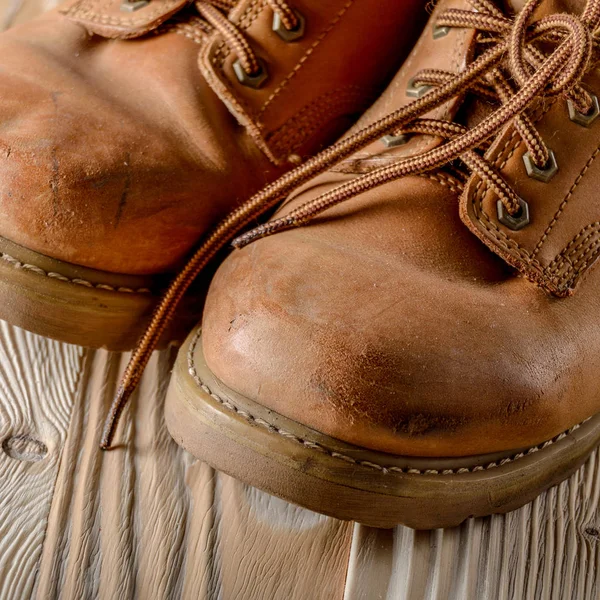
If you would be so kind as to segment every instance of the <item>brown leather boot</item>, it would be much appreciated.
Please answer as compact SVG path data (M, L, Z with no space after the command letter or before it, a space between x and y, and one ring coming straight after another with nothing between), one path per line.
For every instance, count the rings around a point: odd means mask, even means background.
M377 97L413 43L425 1L385 2L378 0L180 0L74 0L56 12L0 35L0 318L41 334L82 345L126 349L136 341L162 289L205 232L247 197L339 136ZM166 340L180 335L197 321L201 304L197 297L180 314L176 330L169 331Z
M203 321L180 352L167 402L166 415L173 438L198 457L243 480L312 510L381 527L401 523L421 529L456 525L469 516L503 512L519 507L572 473L600 440L600 270L595 265L600 253L600 143L598 46L591 34L600 26L600 3L596 0L528 0L518 15L489 0L441 0L416 49L382 97L343 144L336 144L314 169L327 165L330 157L349 156L298 189L269 223L237 239L238 250L223 262L209 290Z

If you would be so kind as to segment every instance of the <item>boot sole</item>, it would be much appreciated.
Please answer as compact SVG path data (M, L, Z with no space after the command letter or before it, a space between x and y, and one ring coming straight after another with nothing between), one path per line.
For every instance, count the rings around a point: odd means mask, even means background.
M149 320L160 296L149 288L157 285L157 280L146 277L129 276L109 273L77 266L48 257L17 245L0 237L0 319L37 334L71 344L122 352L131 349L137 342ZM195 298L184 303L176 321L162 338L159 347L163 347L175 341L181 341L200 318L202 302Z
M595 416L548 441L531 448L464 458L438 458L402 457L360 448L322 434L269 410L229 389L211 373L199 351L195 352L201 336L199 331L188 338L179 353L166 399L165 414L168 429L175 441L194 456L223 472L292 503L339 519L357 521L374 527L387 528L401 524L417 529L431 529L457 526L468 518L508 512L526 504L548 488L561 482L572 474L600 442L600 415Z

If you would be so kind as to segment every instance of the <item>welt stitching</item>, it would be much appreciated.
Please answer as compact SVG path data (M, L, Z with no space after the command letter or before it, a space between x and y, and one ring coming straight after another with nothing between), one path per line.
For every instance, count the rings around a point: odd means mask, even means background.
M50 271L46 271L35 265L24 263L13 257L5 253L0 253L0 259L6 262L16 269L29 271L39 275L58 280L68 283L75 284L86 287L124 293L134 293L149 294L152 292L147 288L134 289L121 286L117 287L106 284L96 284L80 278L70 278L58 273Z
M248 422L266 429L271 433L278 435L303 446L347 463L379 471L385 475L392 473L423 475L450 475L480 472L503 466L545 449L565 438L591 419L589 418L574 426L566 431L543 443L511 456L483 465L440 470L432 469L423 470L409 467L399 467L392 465L384 465L369 461L359 460L347 455L328 448L322 444L303 439L290 432L276 426L261 418L256 417L250 413L238 407L232 402L217 395L203 382L197 372L194 357L195 350L202 331L198 329L191 343L187 354L188 372L199 388L226 409L240 416Z
M542 237L536 246L532 255L535 256L538 254L558 220L566 208L569 201L573 195L576 189L600 152L600 148L597 148L589 159L572 186L565 198L560 205L550 224L544 233Z
M282 91L298 73L320 44L340 22L343 16L354 3L356 0L348 0L344 6L337 14L329 26L317 39L298 62L293 69L277 87L266 101L258 114L262 116L271 103Z

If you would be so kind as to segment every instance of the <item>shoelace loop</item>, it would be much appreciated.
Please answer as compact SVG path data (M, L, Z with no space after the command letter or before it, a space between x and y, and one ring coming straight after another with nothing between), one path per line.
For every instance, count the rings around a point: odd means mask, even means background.
M153 319L132 355L107 418L101 443L103 450L110 447L120 414L139 381L152 352L173 315L185 291L212 258L233 239L232 246L240 248L257 239L287 229L305 224L324 211L356 195L399 178L424 173L460 159L468 169L482 177L495 192L510 215L518 215L524 205L514 191L484 158L481 150L508 122L513 122L537 167L544 167L550 158L550 153L526 112L537 99L563 96L583 115L593 108L593 97L579 85L588 70L598 46L594 33L600 24L600 0L588 0L581 15L555 14L533 21L534 14L543 0L528 0L516 18L509 18L490 0L468 0L474 11L449 9L439 15L438 26L472 28L478 30L478 43L483 50L462 73L455 74L429 70L418 74L413 82L431 86L431 90L408 105L343 139L265 188L225 218L206 238L168 289L154 313ZM290 191L386 134L399 132L420 133L442 137L442 144L421 155L410 157L356 178L300 206L284 217L266 223L239 235L251 223L278 205ZM426 114L450 100L467 92L500 102L499 108L471 129L459 124L425 118Z

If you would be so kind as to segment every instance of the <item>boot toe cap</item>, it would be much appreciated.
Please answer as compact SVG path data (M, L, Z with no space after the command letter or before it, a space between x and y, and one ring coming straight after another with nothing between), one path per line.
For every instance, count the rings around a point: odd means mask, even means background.
M443 280L405 265L404 269L367 256L349 256L345 250L306 243L302 231L293 231L257 242L226 259L211 286L203 322L203 348L209 368L229 387L275 411L329 435L368 448L400 454L437 456L478 454L525 447L550 438L576 418L560 400L571 377L567 361L568 345L557 347L541 320L538 302L547 302L543 293L520 279L493 286Z

